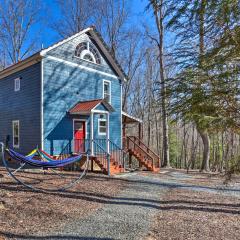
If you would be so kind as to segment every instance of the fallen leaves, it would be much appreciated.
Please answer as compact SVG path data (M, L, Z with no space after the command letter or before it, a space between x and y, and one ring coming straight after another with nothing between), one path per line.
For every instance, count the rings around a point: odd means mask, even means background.
M4 233L3 238L1 234L0 240L12 234L15 234L28 236L39 233L46 233L50 230L61 228L66 222L84 217L101 207L102 203L106 201L117 193L122 190L124 183L117 180L112 179L109 181L108 177L104 176L101 174L88 174L86 178L79 182L75 187L64 192L45 193L33 192L17 184L10 178L6 178L1 182L0 191L0 233Z
M0 210L4 210L5 208L5 202L4 201L0 201Z
M229 196L225 194L215 193L204 191L199 192L188 189L172 188L167 193L160 201L160 210L157 214L154 220L151 231L152 235L156 239L166 240L169 239L184 240L188 239L195 240L210 240L221 239L238 240L240 235L240 198L237 196ZM221 177L216 177L212 178L207 175L202 175L198 174L192 174L192 176L187 179L183 176L178 178L178 183L190 183L197 186L213 186L220 185L222 181ZM166 180L172 177L166 175L161 177Z

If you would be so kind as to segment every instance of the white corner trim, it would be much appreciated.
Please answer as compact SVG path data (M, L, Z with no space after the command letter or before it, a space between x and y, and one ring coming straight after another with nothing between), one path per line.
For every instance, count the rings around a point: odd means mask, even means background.
M41 65L41 86L40 90L41 92L40 99L41 97L40 102L40 116L41 132L41 136L40 141L41 139L41 145L40 147L43 151L44 149L44 118L43 114L44 114L43 108L44 98L43 100L44 96L44 92L43 94L44 88L44 74L43 61L44 61L42 58Z
M70 66L74 67L78 67L78 68L86 70L92 72L99 73L99 74L107 76L113 78L118 79L118 77L112 74L101 71L88 67L80 65L76 63L73 63L69 61L58 58L51 56L46 56L46 59L50 59L51 60L56 61L67 64Z

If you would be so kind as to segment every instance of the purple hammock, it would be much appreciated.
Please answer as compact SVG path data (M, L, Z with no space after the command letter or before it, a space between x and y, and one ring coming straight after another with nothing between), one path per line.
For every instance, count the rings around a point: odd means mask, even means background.
M17 161L21 162L26 163L32 166L37 167L52 168L56 168L63 167L67 165L78 161L82 159L82 155L79 155L74 157L66 158L67 159L53 161L45 162L38 160L32 159L31 157L27 157L21 154L16 152L11 149L6 149L10 157Z

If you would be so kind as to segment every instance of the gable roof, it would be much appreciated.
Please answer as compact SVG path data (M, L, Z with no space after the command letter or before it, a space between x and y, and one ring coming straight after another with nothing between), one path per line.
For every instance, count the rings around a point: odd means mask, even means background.
M18 62L18 63L11 65L4 69L0 71L0 79L1 79L8 76L9 75L15 73L32 65L36 63L41 61L42 57L40 54L40 51L23 60Z
M127 77L117 60L111 53L109 48L101 36L96 30L94 26L87 28L69 37L54 44L49 47L42 50L23 60L6 68L1 71L0 72L0 79L5 77L13 73L23 69L36 63L40 61L42 57L44 57L48 52L57 47L85 33L87 33L92 37L107 59L113 68L120 78L122 80L126 81Z
M97 100L93 100L87 101L79 102L73 107L68 111L68 113L73 114L88 114L98 106L101 104L110 112L113 112L114 110L113 108L106 100L102 99L95 99Z

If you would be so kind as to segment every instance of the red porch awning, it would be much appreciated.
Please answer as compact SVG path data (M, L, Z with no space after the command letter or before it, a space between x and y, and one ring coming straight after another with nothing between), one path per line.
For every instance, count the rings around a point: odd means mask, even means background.
M87 101L79 102L67 112L69 112L69 114L90 114L92 110L96 109L101 103L109 112L113 112L114 110L113 108L106 100L102 99L95 99L97 100L93 100Z

